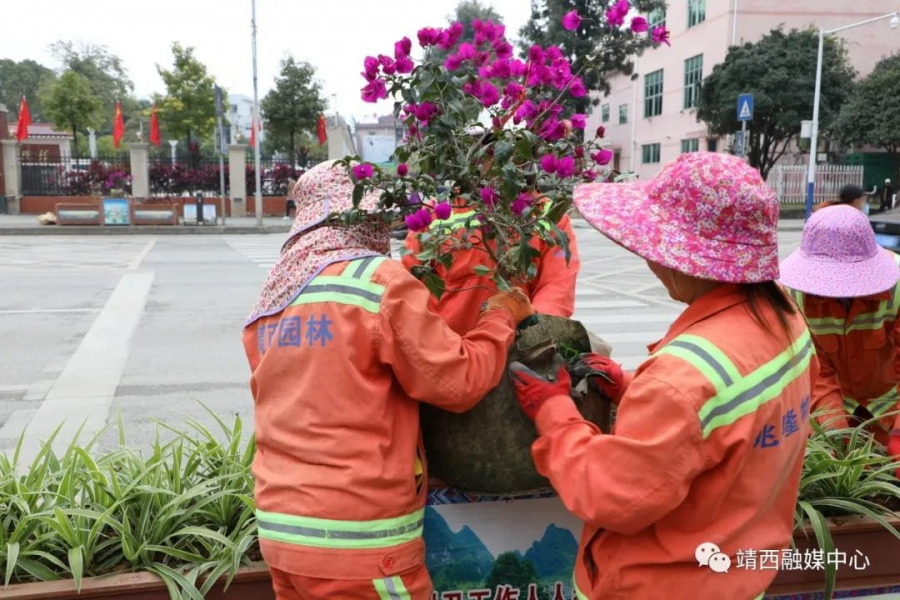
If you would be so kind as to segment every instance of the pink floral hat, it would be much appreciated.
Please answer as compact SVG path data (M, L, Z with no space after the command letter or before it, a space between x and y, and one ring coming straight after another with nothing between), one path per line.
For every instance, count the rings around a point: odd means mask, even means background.
M801 247L783 262L781 268L781 281L787 287L813 295L832 298L849 298L869 296L894 288L900 278L900 270L893 254L877 244L872 226L864 214L856 208L845 205L836 205L820 210L813 214L804 227Z
M574 192L574 203L589 224L614 241L642 257L691 276L722 282L749 283L775 280L779 277L777 235L779 207L775 192L766 185L758 172L736 157L718 153L698 152L683 154L669 164L652 181L625 183L597 183L578 186Z

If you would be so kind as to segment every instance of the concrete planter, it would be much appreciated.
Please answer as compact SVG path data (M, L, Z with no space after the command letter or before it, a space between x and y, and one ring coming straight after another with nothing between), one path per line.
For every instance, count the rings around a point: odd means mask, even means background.
M830 529L836 551L845 552L849 558L858 550L870 559L870 565L862 571L844 566L838 567L836 590L860 590L900 584L900 540L875 521L864 517L837 517L830 520ZM767 591L767 595L779 595L809 592L821 592L824 588L825 576L824 571L816 570L779 571L772 585ZM797 548L801 553L819 548L814 533L810 527L805 536L803 532L795 532L794 539ZM889 520L894 527L900 528L900 514L895 514L894 518Z
M105 577L87 578L83 580L81 592L77 591L72 580L20 584L12 585L6 588L0 587L0 597L8 600L170 600L170 595L163 581L153 574L142 572ZM233 580L227 591L223 590L224 581L213 588L206 596L207 600L275 600L270 574L265 564L260 562L241 569Z

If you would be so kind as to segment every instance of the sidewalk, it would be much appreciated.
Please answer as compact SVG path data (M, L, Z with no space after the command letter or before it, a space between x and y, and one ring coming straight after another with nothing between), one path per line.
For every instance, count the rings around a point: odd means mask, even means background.
M258 226L254 217L232 217L227 219L225 226L218 225L192 226L134 226L122 227L41 225L37 219L37 215L8 215L0 214L0 236L25 235L163 235L256 234L283 234L288 233L292 222L283 220L278 217L264 217L262 228ZM779 223L779 231L802 231L803 219L781 219ZM574 229L591 229L590 225L579 217L573 220Z
M37 215L10 215L0 214L0 236L25 235L182 235L237 234L284 234L289 232L292 221L282 219L278 217L264 217L262 227L257 226L255 217L231 217L226 220L226 225L179 226L78 226L40 225Z

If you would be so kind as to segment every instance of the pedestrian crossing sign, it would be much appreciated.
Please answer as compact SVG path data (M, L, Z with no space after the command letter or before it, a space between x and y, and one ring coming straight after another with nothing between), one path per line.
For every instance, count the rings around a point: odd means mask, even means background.
M753 118L754 103L752 94L743 94L738 97L737 108L737 115L738 121L751 121Z

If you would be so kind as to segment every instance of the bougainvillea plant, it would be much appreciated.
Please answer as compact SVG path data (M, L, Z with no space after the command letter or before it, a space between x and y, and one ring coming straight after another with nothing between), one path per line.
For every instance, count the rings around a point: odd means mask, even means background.
M415 257L423 264L414 271L437 297L447 291L441 274L448 272L458 251L474 249L484 254L483 264L476 268L477 275L492 278L500 289L536 277L538 252L531 246L535 237L562 250L569 257L568 238L556 224L570 207L574 185L602 176L614 153L602 147L603 128L587 133L585 114L567 114L561 103L567 96L582 97L589 92L559 47L532 46L523 59L515 58L502 24L474 20L474 40L461 42L464 26L458 22L445 29L425 28L418 31L418 43L424 50L423 60L412 59L413 43L406 36L395 44L392 55L368 56L364 62L362 98L371 103L393 96L395 117L405 123L406 135L394 154L398 166L389 168L362 162L358 156L341 160L353 177L355 207L366 193L378 193L380 216L394 221L402 218L410 231L419 234L420 250ZM627 0L620 0L611 6L604 29L610 36L621 34L629 8ZM633 17L630 24L631 32L651 35L660 42L666 41L660 31L648 32L645 18ZM574 11L564 16L563 28L577 33L583 19ZM348 222L360 217L362 212L355 209L341 216ZM442 63L431 56L436 47L447 54ZM603 39L596 44L602 53Z

